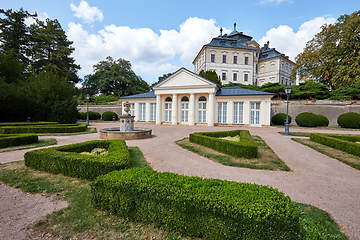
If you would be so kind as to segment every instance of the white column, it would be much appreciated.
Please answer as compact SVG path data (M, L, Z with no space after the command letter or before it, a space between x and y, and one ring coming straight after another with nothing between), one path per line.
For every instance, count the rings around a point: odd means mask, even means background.
M227 124L233 124L233 111L234 113L233 108L234 110L233 104L233 100L229 100L231 101L228 101L227 106L228 104L227 109Z
M145 105L145 121L148 122L150 121L150 102L146 102Z
M156 95L156 123L157 125L161 124L161 97L160 95Z
M172 123L173 125L177 125L177 104L178 106L177 99L177 95L175 94L173 94L172 101Z
M139 104L138 102L135 102L134 106L135 108L135 116L134 120L137 121L139 120L139 116L140 112L139 109L140 111Z
M189 125L194 125L196 113L195 115L195 98L194 93L192 93L190 94L189 105Z
M215 110L214 112L215 104L215 95L214 93L210 93L209 95L208 108L208 126L214 126L214 118L215 116L214 117Z
M250 102L248 101L244 101L243 104L243 123L246 124L250 124Z

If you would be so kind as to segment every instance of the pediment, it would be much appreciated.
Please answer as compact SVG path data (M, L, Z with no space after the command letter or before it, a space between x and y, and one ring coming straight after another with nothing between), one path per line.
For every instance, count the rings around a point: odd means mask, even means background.
M184 68L181 68L173 74L163 81L154 87L154 89L162 88L181 87L191 87L200 86L204 87L208 86L210 87L214 87L217 85L216 84L192 72Z

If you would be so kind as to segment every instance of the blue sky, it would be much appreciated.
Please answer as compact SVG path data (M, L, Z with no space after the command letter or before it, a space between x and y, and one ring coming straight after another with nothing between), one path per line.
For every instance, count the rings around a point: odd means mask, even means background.
M332 1L319 0L315 1L285 0L221 1L217 0L197 1L134 0L130 1L112 0L76 0L70 1L60 0L56 1L44 0L14 0L8 1L1 0L1 8L24 9L32 12L36 11L42 19L47 17L59 20L67 34L69 39L73 41L76 49L74 56L77 62L82 68L79 73L80 77L92 72L92 65L109 55L115 58L123 58L130 60L136 73L149 83L156 81L158 76L164 73L175 71L183 65L192 71L192 60L203 44L207 43L219 33L219 27L225 28L225 32L232 30L235 21L238 31L242 31L251 36L261 44L270 40L270 46L275 47L293 59L302 50L306 43L320 30L320 26L325 23L333 23L341 14L349 14L359 9L359 2L354 0Z

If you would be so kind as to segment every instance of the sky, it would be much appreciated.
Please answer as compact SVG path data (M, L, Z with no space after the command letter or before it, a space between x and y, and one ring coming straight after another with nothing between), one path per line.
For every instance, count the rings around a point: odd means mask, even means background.
M203 45L210 42L212 38L218 36L220 27L224 28L224 34L232 31L234 22L237 22L237 30L251 36L261 45L268 41L272 47L287 55L293 60L321 28L322 24L333 24L340 15L351 13L360 9L359 0L345 0L341 1L327 0L221 0L196 0L87 0L0 0L0 8L17 10L21 8L32 13L37 12L39 18L43 20L47 18L59 20L69 40L73 41L74 52L73 56L82 69L77 73L81 78L93 72L93 65L109 56L115 59L121 58L131 61L134 72L150 84L157 81L158 77L166 73L173 72L183 66L193 71L192 61ZM28 19L26 24L30 24L34 20Z

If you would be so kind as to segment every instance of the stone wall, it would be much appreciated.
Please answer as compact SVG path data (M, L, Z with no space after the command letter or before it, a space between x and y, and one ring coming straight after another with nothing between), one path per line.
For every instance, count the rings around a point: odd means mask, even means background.
M320 100L315 101L289 101L289 114L292 118L292 124L296 124L295 119L297 115L303 112L311 112L317 114L321 114L325 116L329 119L329 126L337 126L337 120L338 116L344 113L351 112L355 112L360 113L360 101L342 101ZM274 100L276 101L272 101L271 108L271 116L272 116L278 113L286 113L286 101Z
M109 111L117 113L119 115L121 115L121 105L89 105L88 108L89 111L92 111L100 113L102 116L102 113ZM86 112L86 105L79 105L78 108L79 112Z

